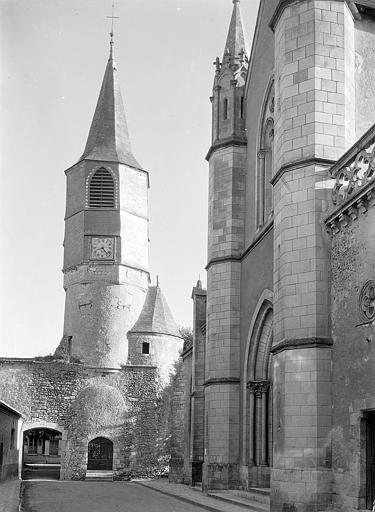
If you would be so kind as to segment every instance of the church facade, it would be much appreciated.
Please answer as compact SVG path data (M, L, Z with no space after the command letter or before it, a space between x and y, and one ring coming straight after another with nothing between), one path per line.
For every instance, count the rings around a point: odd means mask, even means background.
M158 396L167 383L182 344L182 338L158 283L151 285L148 263L148 201L149 175L136 160L131 150L125 114L113 54L113 39L111 34L110 53L98 101L84 152L77 163L66 170L67 182L63 270L66 298L63 337L53 356L30 359L0 359L0 398L22 413L22 426L17 445L20 450L19 464L23 472L31 470L34 464L49 464L57 466L60 479L86 479L93 478L126 479L133 475L148 475L160 467L162 455L158 438Z
M236 489L270 489L271 512L350 511L372 509L375 498L375 389L373 379L375 372L375 29L375 6L371 0L261 0L251 52L247 45L239 0L233 0L233 11L222 60L217 59L212 96L212 142L207 157L209 167L207 291L198 282L193 291L194 313L194 341L184 349L185 402L184 481L191 484L201 481L205 490Z

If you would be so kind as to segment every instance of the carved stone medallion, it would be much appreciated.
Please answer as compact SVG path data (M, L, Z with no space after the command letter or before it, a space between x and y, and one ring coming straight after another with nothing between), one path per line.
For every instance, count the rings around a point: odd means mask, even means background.
M359 296L359 313L361 320L369 322L375 319L375 279L369 279L363 286Z

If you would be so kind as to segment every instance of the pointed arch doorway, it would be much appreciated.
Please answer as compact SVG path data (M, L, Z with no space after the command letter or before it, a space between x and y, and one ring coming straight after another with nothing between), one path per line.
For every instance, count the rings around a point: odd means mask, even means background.
M272 425L273 419L272 396L272 362L271 351L273 335L273 315L272 302L268 300L262 300L254 315L250 331L244 371L244 429L245 437L243 445L243 460L248 469L248 487L270 487L270 470L272 466Z
M113 443L109 439L102 437L98 437L88 442L88 459L87 470L113 470Z

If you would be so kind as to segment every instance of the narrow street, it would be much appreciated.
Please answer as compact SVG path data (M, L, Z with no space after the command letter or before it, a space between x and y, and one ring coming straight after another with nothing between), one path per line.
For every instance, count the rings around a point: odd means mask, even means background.
M202 512L202 507L193 505L130 482L105 482L39 481L26 481L24 485L21 512Z

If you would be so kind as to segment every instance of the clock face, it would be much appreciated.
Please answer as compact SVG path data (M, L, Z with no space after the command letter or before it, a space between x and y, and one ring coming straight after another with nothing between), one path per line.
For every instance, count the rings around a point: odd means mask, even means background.
M91 258L99 260L112 260L114 256L114 238L104 237L98 238L100 237L93 237L91 240Z

